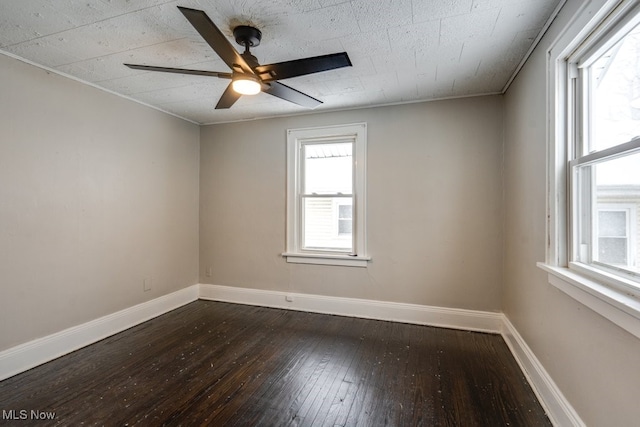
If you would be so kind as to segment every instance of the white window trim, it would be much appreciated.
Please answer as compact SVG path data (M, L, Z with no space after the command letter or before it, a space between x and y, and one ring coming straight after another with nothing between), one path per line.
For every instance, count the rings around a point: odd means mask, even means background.
M596 28L610 29L614 21L627 13L640 3L636 0L592 0L583 4L569 23L552 43L547 53L548 88L547 97L548 126L547 145L547 242L545 262L536 265L548 273L548 282L563 292L640 339L640 296L618 277L567 261L570 245L568 218L568 159L571 154L566 142L572 131L569 127L567 98L568 90L567 77L570 70L566 60L587 38Z
M366 267L371 259L367 253L366 222L366 123L356 123L352 124L287 130L287 198L286 221L287 231L286 250L282 255L290 263L314 264L359 267ZM306 141L324 139L344 139L345 137L354 138L354 200L353 213L354 249L353 254L337 253L330 251L310 251L301 249L301 204L297 201L300 188L299 175L301 145Z

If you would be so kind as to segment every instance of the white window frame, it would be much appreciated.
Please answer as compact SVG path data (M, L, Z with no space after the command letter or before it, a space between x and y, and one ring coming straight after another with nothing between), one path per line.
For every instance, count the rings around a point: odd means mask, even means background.
M603 41L640 9L640 0L592 0L581 5L577 12L552 43L547 53L548 87L547 98L548 112L547 163L548 167L547 232L546 260L537 265L548 273L549 283L624 329L640 339L640 295L636 282L630 281L618 275L577 262L572 261L576 249L574 241L575 232L571 218L572 168L568 165L574 157L574 133L579 131L581 124L574 124L574 99L571 85L576 69L568 60L579 50L605 49L606 45ZM586 155L579 161L586 162L592 160Z
M287 130L287 168L286 251L282 254L289 263L318 264L357 267L366 267L371 258L367 255L366 222L366 152L367 130L366 123L351 124L321 127L294 129ZM304 249L302 245L303 210L302 205L302 180L301 174L303 162L301 157L302 147L305 143L324 142L343 142L351 139L354 145L353 190L353 250L349 253L337 250L312 250Z

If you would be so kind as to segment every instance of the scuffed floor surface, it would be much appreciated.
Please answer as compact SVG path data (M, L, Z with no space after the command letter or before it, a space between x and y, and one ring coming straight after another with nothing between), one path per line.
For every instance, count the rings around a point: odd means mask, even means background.
M281 426L285 425L370 426L551 426L501 336L430 327L206 301L198 301L0 383L0 425L98 425L117 426L196 425Z

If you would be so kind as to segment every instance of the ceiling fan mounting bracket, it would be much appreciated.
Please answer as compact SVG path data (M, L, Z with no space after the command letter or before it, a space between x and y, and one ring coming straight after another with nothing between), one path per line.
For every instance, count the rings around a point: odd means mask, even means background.
M235 39L238 44L244 47L255 47L259 45L262 37L261 31L254 27L242 25L234 28L233 33Z

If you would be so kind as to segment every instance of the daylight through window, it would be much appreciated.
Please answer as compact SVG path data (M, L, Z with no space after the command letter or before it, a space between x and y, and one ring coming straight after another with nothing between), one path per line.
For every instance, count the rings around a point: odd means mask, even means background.
M302 220L303 228L303 235L302 249L309 250L333 250L351 253L353 249L353 233L344 221L351 218L347 214L345 208L351 208L353 204L353 172L354 168L353 151L354 141L318 143L302 143L303 156L303 167L301 173L301 179L304 183L304 190L300 196L304 207Z
M640 206L640 20L637 14L623 21L602 36L583 46L569 60L569 98L572 102L573 157L570 163L571 175L571 228L573 237L571 261L617 276L636 287L640 287L640 243L637 211Z

